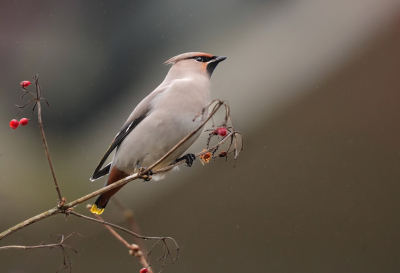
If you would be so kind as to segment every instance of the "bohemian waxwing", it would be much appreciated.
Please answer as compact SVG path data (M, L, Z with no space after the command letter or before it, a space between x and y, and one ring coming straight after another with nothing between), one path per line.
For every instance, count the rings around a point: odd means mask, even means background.
M227 58L198 52L191 52L175 56L164 63L172 65L164 81L151 93L139 103L116 136L95 170L91 178L93 181L109 173L106 186L137 172L142 167L146 168L157 161L186 136L200 126L208 114L207 107L209 103L210 78L216 65ZM154 171L163 168L178 160L185 159L187 166L191 166L195 156L191 153L179 158L195 141L199 136L202 130L198 132L152 170ZM91 213L102 214L109 200L122 186L103 193L98 197L91 209ZM112 162L103 167L110 153L116 149ZM166 172L153 175L153 180L159 180L165 178Z

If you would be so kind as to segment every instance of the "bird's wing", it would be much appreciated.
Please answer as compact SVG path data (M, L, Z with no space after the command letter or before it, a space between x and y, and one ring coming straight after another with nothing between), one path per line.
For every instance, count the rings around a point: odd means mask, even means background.
M161 85L140 102L129 117L121 130L116 136L100 161L93 174L89 180L93 181L109 173L111 165L111 163L103 167L103 165L107 159L114 149L118 147L129 133L147 116L152 109L151 103L153 99L157 97L161 93L168 89L168 86L161 84Z
M145 115L142 116L132 121L122 128L122 129L116 136L99 163L90 179L91 180L93 181L109 173L111 163L110 163L103 168L102 168L104 163L116 147L118 147L128 134L147 116Z

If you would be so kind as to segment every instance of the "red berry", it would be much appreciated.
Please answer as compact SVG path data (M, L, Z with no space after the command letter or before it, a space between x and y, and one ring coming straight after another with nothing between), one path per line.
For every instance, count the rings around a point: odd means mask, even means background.
M29 120L26 118L22 118L19 122L20 125L24 126L28 124Z
M223 136L221 137L225 137L227 134L227 129L224 127L220 127L222 128L217 128L217 131L218 135Z
M140 273L147 273L148 271L148 269L146 268L142 268L140 271Z
M30 85L32 83L29 81L23 81L19 84L23 87L26 87Z
M19 121L15 119L11 120L9 124L12 129L16 129L19 125Z

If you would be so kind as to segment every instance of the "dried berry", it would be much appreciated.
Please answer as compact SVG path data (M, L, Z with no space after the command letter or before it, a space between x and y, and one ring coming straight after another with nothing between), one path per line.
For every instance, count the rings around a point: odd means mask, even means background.
M228 155L226 151L221 151L219 155L219 157L227 157L227 155Z
M223 137L225 137L226 136L228 132L226 128L224 127L220 127L216 129L211 133L215 135L219 135Z
M200 156L200 160L203 164L204 166L204 163L208 163L210 160L212 156L213 155L209 152L206 153ZM202 150L205 151L205 149Z
M19 121L15 119L11 120L9 124L12 129L16 129L19 125Z
M218 135L223 136L221 137L225 137L227 134L227 129L224 127L220 127L222 128L218 128Z
M30 121L26 118L22 118L19 122L20 125L24 126L28 124L29 122Z
M142 268L140 271L140 273L147 273L148 271L148 269L146 268Z
M26 87L30 85L32 83L29 81L23 81L19 84L23 87Z

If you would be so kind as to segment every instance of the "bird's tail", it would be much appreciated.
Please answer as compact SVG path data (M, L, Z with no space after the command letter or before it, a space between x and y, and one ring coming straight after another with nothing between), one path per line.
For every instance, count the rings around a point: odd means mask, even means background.
M101 194L97 199L91 209L91 212L98 215L102 214L107 204L112 196L124 186L122 185ZM113 168L112 168L105 186L111 185L113 183L119 180L128 176L128 174L124 172L119 170L115 167Z
M110 196L109 196L102 194L101 195L100 194L92 207L90 211L95 214L99 215L102 214L106 206L110 199Z

